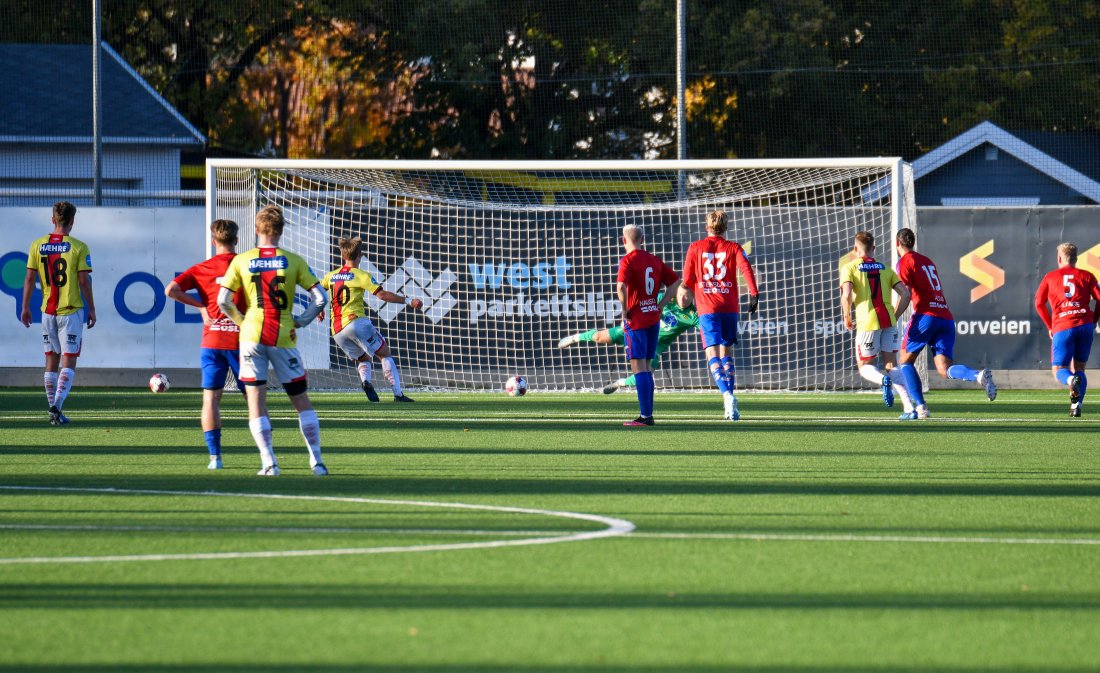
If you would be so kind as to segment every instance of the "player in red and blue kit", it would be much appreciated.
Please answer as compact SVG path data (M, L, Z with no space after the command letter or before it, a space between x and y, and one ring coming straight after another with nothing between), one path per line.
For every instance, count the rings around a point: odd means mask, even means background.
M943 378L976 382L984 387L990 402L997 397L997 389L990 369L976 370L953 361L953 348L955 340L955 325L934 263L930 258L914 251L916 236L910 228L902 228L896 235L895 244L899 257L897 276L910 289L913 309L902 340L899 370L915 409L901 414L899 420L913 420L930 416L923 394L923 384L913 363L920 352L927 346L932 353L937 370Z
M1042 280L1035 296L1035 306L1052 339L1051 362L1053 375L1058 382L1068 387L1070 394L1070 417L1079 417L1087 388L1086 363L1091 351L1096 323L1100 320L1100 288L1095 277L1090 272L1076 268L1078 251L1075 244L1063 243L1058 246L1057 257L1059 268L1046 274ZM1053 312L1047 309L1048 302Z
M643 249L643 237L641 229L634 225L627 225L622 232L622 242L627 253L620 261L617 278L617 294L622 307L626 350L634 376L640 409L639 417L623 424L628 427L654 426L653 413L654 389L651 361L655 356L659 334L661 312L664 304L670 300L680 284L677 274L660 259ZM667 288L663 296L657 299L663 288Z
M209 455L208 469L222 469L220 403L227 376L231 372L240 389L244 392L239 383L239 327L220 310L217 301L221 281L229 265L236 255L235 248L238 238L238 225L231 220L219 219L209 225L216 252L213 257L192 266L169 283L165 291L166 296L179 302L199 309L203 319L203 329L200 355L203 395L201 422ZM240 310L247 308L241 292L234 299ZM186 293L192 290L198 291L199 300Z
M738 339L740 309L737 271L744 278L750 297L746 312L751 315L757 309L759 294L753 268L740 244L724 237L728 227L728 219L725 212L716 210L709 213L706 218L707 237L694 242L689 246L684 263L683 278L678 303L685 309L689 303L687 295L692 292L699 316L701 335L711 375L724 399L724 418L733 421L740 420L740 415L734 394L735 384L734 364L731 347Z

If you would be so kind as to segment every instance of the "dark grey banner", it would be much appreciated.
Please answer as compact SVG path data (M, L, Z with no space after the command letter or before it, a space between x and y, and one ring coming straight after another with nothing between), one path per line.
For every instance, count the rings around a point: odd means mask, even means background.
M956 323L957 337L954 359L975 368L1012 369L1037 369L1050 367L1050 338L1034 307L1034 296L1042 276L1057 267L1056 248L1062 241L1075 243L1079 250L1078 266L1100 276L1100 222L1095 208L989 208L977 209L923 208L919 210L918 250L935 261Z

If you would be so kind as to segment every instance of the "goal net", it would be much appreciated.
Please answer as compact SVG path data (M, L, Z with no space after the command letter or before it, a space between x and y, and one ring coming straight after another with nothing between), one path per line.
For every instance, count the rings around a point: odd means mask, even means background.
M740 242L751 257L762 298L757 313L742 316L740 340L734 349L737 389L818 391L865 387L853 364L853 336L844 329L839 306L838 270L849 257L855 233L865 230L875 235L879 260L893 265L893 236L901 226L915 226L911 171L898 159L646 162L508 162L248 160L209 160L207 218L229 218L241 225L241 251L255 246L254 217L258 209L271 204L282 207L288 222L281 245L303 256L319 278L340 266L339 237L358 236L365 242L362 265L385 290L424 300L423 310L367 297L372 321L389 343L407 388L498 390L511 375L525 375L533 391L598 389L629 372L623 348L586 342L562 350L558 342L567 335L618 325L621 313L614 287L624 225L642 227L647 248L679 272L689 243L704 236L706 212L721 208L730 216L727 237ZM299 345L314 389L358 389L356 368L332 340L326 323L299 329ZM663 356L654 377L659 388L706 388L711 385L697 330L683 335ZM376 365L377 387L388 387Z

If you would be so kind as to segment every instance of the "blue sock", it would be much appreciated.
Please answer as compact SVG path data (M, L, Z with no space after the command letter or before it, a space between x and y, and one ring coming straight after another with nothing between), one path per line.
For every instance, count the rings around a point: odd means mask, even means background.
M918 372L912 364L902 364L899 369L902 379L911 399L915 405L920 406L925 404L923 393L922 383Z
M1070 378L1074 374L1067 368L1064 367L1057 370L1056 375L1057 380L1063 385L1067 385Z
M216 430L204 431L204 438L209 451L210 456L215 457L221 455L221 429L214 429Z
M726 356L721 359L722 368L726 376L728 389L732 392L735 388L735 371L734 362L732 356Z
M948 379L964 380L974 382L978 381L979 371L960 364L955 364L948 368Z
M635 374L636 388L640 409L640 415L643 417L651 417L653 414L654 392L655 387L652 372L640 372Z
M708 367L711 373L712 378L721 393L730 392L729 383L718 357L713 357L708 360Z
M1079 400L1083 402L1087 388L1088 383L1086 374L1083 370L1076 373L1080 380L1080 396Z

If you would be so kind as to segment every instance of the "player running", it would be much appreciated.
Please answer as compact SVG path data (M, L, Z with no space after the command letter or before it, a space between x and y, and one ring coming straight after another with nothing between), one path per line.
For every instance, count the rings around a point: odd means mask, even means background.
M322 461L319 422L307 393L307 376L301 356L296 346L296 330L311 323L327 305L328 297L310 268L301 257L278 246L286 223L282 211L277 206L267 206L256 214L257 247L234 257L222 281L217 303L222 312L240 326L240 381L245 384L249 410L249 427L261 454L262 466L259 476L279 476L279 468L274 451L266 397L266 381L269 364L273 368L291 403L298 412L300 429L309 451L312 474L323 477L329 473ZM292 315L296 287L307 289L313 301L298 317ZM233 295L243 287L248 311L243 316L234 304Z
M860 376L881 388L885 407L893 407L895 392L902 400L905 413L915 412L912 401L904 387L894 382L889 374L896 365L899 338L896 321L909 305L910 293L894 271L872 257L875 249L873 234L862 230L855 237L853 252L856 258L841 267L839 278L843 319L847 330L856 330L856 348L855 353ZM899 295L899 304L891 307L891 289ZM873 364L881 353L885 371ZM921 419L929 416L926 407L922 414Z
M220 404L228 374L232 373L234 380L241 390L239 378L239 327L219 309L217 302L220 284L236 254L235 248L238 240L238 224L232 220L220 219L211 223L210 228L216 252L214 256L192 266L169 283L165 291L166 296L176 301L199 309L203 322L200 357L203 395L201 417L201 424L209 455L208 469L223 469L222 453ZM246 310L243 293L238 291L234 297L234 303L239 310ZM187 293L192 290L198 291L199 299L195 299Z
M916 410L900 415L899 420L911 420L930 417L923 393L923 384L913 363L920 352L928 346L933 355L936 368L942 378L976 382L984 387L989 402L996 399L997 390L992 373L988 368L979 371L953 362L953 347L955 340L955 324L947 303L934 262L929 258L913 250L916 242L915 233L908 227L898 231L895 241L899 260L897 273L901 281L910 289L913 309L903 337L899 359L899 372Z
M699 318L694 305L682 309L675 301L668 301L662 310L655 357L650 362L652 370L659 369L662 354L668 350L679 336L699 325ZM622 346L626 343L623 326L617 325L606 329L595 329L567 336L559 341L558 348L567 348L580 342L591 342L601 344L614 344ZM636 375L632 375L612 381L603 388L603 394L610 394L622 387L636 386ZM663 291L658 297L658 301L663 300Z
M750 315L757 310L759 294L753 268L740 244L724 237L728 227L728 220L725 212L716 209L706 216L707 237L694 242L688 247L683 270L683 281L678 298L679 305L685 309L688 305L688 294L693 293L698 313L703 345L712 379L723 396L725 420L738 421L740 415L735 394L735 367L732 355L732 346L738 342L738 328L740 313L738 271L745 281L750 297L746 312Z
M1093 344L1095 326L1100 317L1100 288L1095 277L1088 271L1076 268L1078 247L1071 243L1061 243L1057 249L1058 268L1046 274L1039 285L1034 301L1036 309L1047 328L1052 341L1051 354L1052 374L1059 383L1068 387L1070 395L1070 417L1079 417L1088 385L1085 367ZM1053 311L1048 311L1048 303Z
M62 200L53 206L52 216L53 232L33 241L29 248L22 300L21 323L29 329L32 319L30 304L35 282L39 282L42 288L42 335L45 352L44 386L49 410L49 422L53 425L67 425L70 421L61 411L75 379L75 368L82 346L84 323L90 329L97 323L91 276L92 267L89 249L86 244L70 235L75 219L76 207Z
M383 372L392 387L395 402L410 403L414 400L404 395L400 374L386 339L378 332L370 319L365 316L364 293L369 292L385 302L405 304L419 310L424 304L419 298L406 298L381 288L370 274L358 268L362 253L362 239L343 237L338 241L344 263L341 267L326 274L321 284L332 295L331 328L334 340L349 358L356 362L363 390L370 402L379 403L379 397L371 382L372 370L371 356L377 356L381 361Z
M654 426L653 412L654 388L651 361L655 358L661 312L664 306L675 293L680 283L676 273L661 260L643 249L644 238L641 229L633 224L622 229L622 242L626 252L619 262L616 290L622 309L625 343L632 372L635 378L640 414L635 420L623 423L627 427ZM665 289L664 295L657 299L663 285Z

